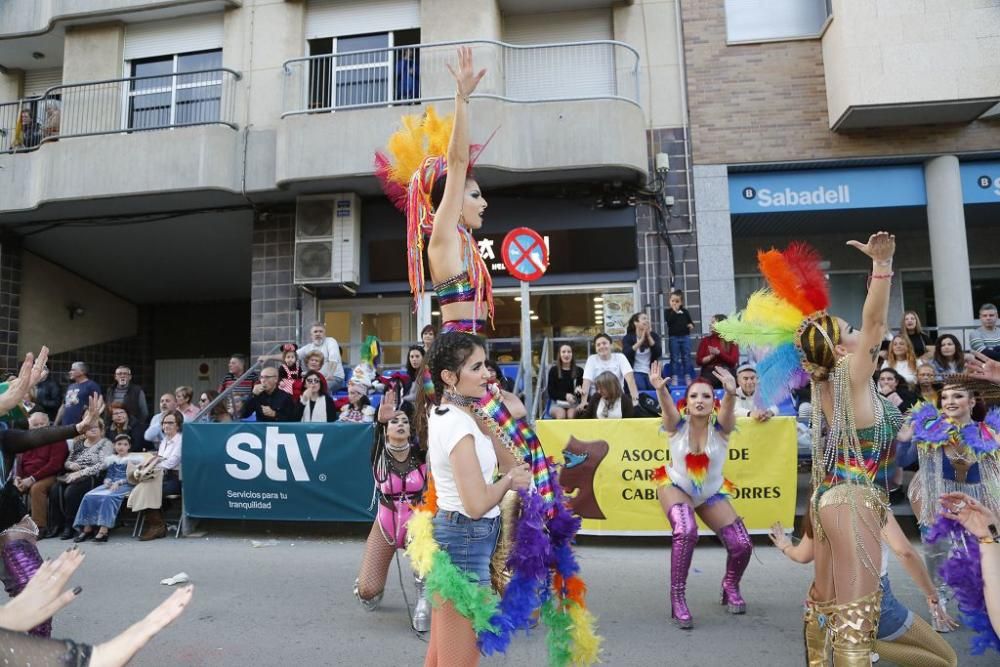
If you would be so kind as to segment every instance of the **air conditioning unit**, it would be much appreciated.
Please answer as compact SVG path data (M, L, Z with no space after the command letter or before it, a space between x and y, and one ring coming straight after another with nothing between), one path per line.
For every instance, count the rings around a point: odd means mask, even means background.
M360 280L361 235L360 231L361 217L360 200L354 192L341 194L301 196L296 201L294 272L294 284L323 285L344 285L357 286Z

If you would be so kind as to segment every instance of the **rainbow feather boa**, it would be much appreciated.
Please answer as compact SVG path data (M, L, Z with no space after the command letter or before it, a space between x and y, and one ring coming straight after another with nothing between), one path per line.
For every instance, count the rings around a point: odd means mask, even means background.
M502 402L498 390L488 393L474 410L475 415L532 465L535 489L519 492L522 508L514 530L514 544L507 561L512 577L501 597L477 583L471 575L460 570L434 540L432 519L437 510L433 482L429 486L423 505L415 510L408 523L409 542L407 552L417 573L425 578L428 592L455 605L456 609L471 621L481 652L486 655L505 652L517 630L530 631L537 613L548 629L549 664L555 667L592 664L598 661L601 642L595 631L596 619L586 606L586 586L581 578L572 543L581 521L569 511L558 482L554 463L546 457L531 427L523 420L514 419Z
M981 567L981 556L978 541L966 532L960 523L942 514L931 528L927 536L928 542L933 543L941 539L947 539L951 545L949 557L940 568L939 573L941 577L954 591L962 621L975 633L970 640L970 654L981 655L989 648L1000 653L1000 638L993 629L987 611L984 596L984 584Z

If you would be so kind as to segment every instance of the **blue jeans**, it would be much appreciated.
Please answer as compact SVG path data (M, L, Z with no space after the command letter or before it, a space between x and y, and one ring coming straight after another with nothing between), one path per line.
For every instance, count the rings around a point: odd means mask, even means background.
M670 336L669 343L671 362L671 375L673 380L678 380L695 377L691 357L691 340L689 336Z
M490 562L499 536L500 520L499 516L492 518L472 519L458 512L439 510L433 519L434 537L440 548L449 555L454 565L464 572L472 574L481 585L490 585Z
M648 373L633 371L634 378L638 391L652 390L653 388L650 382L650 377Z
M906 632L912 624L911 612L896 599L892 592L888 576L881 576L881 582L882 596L880 614L880 619L877 636L879 640L893 641Z

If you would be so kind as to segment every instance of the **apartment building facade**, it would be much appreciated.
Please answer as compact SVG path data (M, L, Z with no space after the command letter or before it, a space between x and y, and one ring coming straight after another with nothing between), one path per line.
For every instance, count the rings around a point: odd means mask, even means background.
M477 164L477 176L490 205L479 248L493 270L497 299L496 337L518 337L518 284L501 265L500 240L513 227L532 226L547 238L552 262L547 275L532 286L533 325L541 336L578 336L617 326L633 311L647 309L659 321L667 288L684 288L697 316L699 288L683 98L679 7L675 2L578 0L532 3L521 0L96 0L91 3L12 1L0 7L0 224L2 232L0 307L9 335L0 351L0 366L12 367L17 356L46 342L63 361L82 356L100 364L141 358L148 377L156 369L158 389L191 372L158 362L182 358L209 387L223 359L236 349L262 354L282 342L300 339L314 318L324 321L348 354L369 333L391 341L415 340L421 325L438 317L429 300L414 313L405 275L405 220L383 197L373 176L373 157L406 113L420 113L431 103L448 112L454 87L445 67L460 42L472 46L477 64L489 69L471 105L474 142L493 137ZM399 348L386 350L387 363L399 362Z
M923 322L946 327L972 324L979 304L1000 299L1000 268L995 257L998 239L995 223L1000 207L1000 73L995 64L1000 41L1000 1L962 0L944 3L885 0L776 0L765 4L748 0L681 0L691 130L702 307L713 312L730 312L762 283L756 269L756 249L784 245L794 237L812 242L828 261L834 311L859 322L870 264L843 242L884 228L896 234L898 249L889 323L896 328L904 308L917 310Z

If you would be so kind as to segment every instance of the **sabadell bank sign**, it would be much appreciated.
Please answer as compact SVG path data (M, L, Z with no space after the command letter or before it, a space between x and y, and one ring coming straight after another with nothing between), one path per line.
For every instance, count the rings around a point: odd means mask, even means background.
M730 208L732 214L742 214L886 207L926 205L926 196L923 172L921 165L907 165L885 167L844 169L733 173L729 174Z

